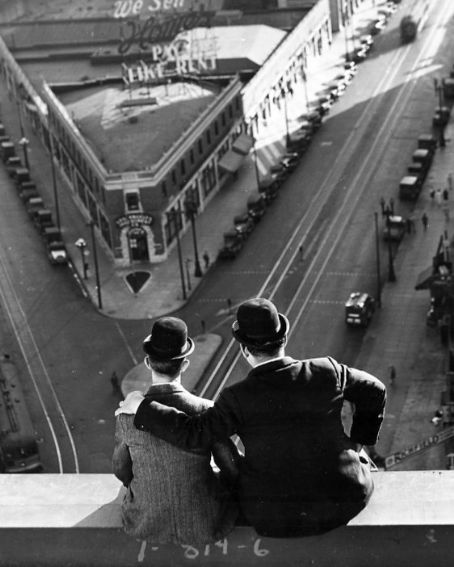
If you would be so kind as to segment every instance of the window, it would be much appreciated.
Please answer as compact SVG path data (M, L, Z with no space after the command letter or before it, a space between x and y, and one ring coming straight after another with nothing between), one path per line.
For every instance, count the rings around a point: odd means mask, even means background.
M190 151L190 160L191 164L194 164L194 153L192 149Z
M177 183L176 173L175 170L173 170L171 175L172 181L174 185Z
M199 140L198 143L198 150L201 155L203 152L203 147L202 140Z
M185 162L183 158L180 163L180 167L181 175L184 176L186 172Z
M211 134L209 130L206 133L207 144L211 144Z
M221 116L221 122L222 126L225 126L226 125L226 121L225 112L223 112Z
M229 118L232 119L233 117L233 111L231 103L228 108L228 110Z
M163 181L161 187L162 196L165 197L167 197L167 188L166 181Z
M136 211L140 209L140 205L139 194L136 192L127 192L125 198L126 196L126 207L128 211Z
M214 130L216 137L219 133L219 131L217 119L214 123Z

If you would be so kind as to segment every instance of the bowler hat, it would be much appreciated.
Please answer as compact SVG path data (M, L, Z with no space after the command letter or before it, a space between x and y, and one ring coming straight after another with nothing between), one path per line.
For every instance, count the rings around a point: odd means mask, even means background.
M143 348L146 354L153 359L160 361L167 361L180 359L185 357L191 353L194 349L194 343L192 339L188 337L187 328L186 324L180 319L173 317L162 317L154 323L151 334L146 337L143 342Z
M283 339L287 335L289 328L289 323L287 318L282 314L278 312L274 304L270 301L264 298L255 298L242 303L237 310L237 319L232 325L232 331L233 335L238 341L246 346L257 347L271 346Z

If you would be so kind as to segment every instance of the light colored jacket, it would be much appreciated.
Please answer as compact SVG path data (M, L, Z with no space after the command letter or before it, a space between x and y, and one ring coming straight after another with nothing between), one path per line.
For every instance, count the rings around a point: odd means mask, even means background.
M139 431L134 425L134 416L122 414L117 417L113 461L113 472L127 488L122 507L122 513L124 529L129 535L156 543L202 544L212 542L223 538L233 527L237 514L237 506L231 499L227 487L214 472L210 465L211 451L184 451L143 431ZM174 407L193 415L201 412L212 405L211 401L192 395L179 383L153 385L147 392L146 397ZM236 463L238 455L233 444L228 440L223 443L215 443L212 448L214 460L228 480L237 475Z

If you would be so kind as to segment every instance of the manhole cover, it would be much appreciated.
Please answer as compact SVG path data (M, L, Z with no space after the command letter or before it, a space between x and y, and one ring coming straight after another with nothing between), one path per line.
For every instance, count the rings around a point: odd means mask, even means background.
M130 288L132 289L133 293L138 293L149 279L151 275L149 272L143 271L137 271L127 274L125 278Z

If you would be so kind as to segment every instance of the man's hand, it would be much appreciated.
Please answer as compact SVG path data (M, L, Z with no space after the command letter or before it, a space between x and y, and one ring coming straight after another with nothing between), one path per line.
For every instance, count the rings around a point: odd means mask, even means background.
M139 391L133 391L128 394L124 401L119 402L119 407L115 412L115 417L123 413L128 414L135 414L139 406L144 399L144 395Z

